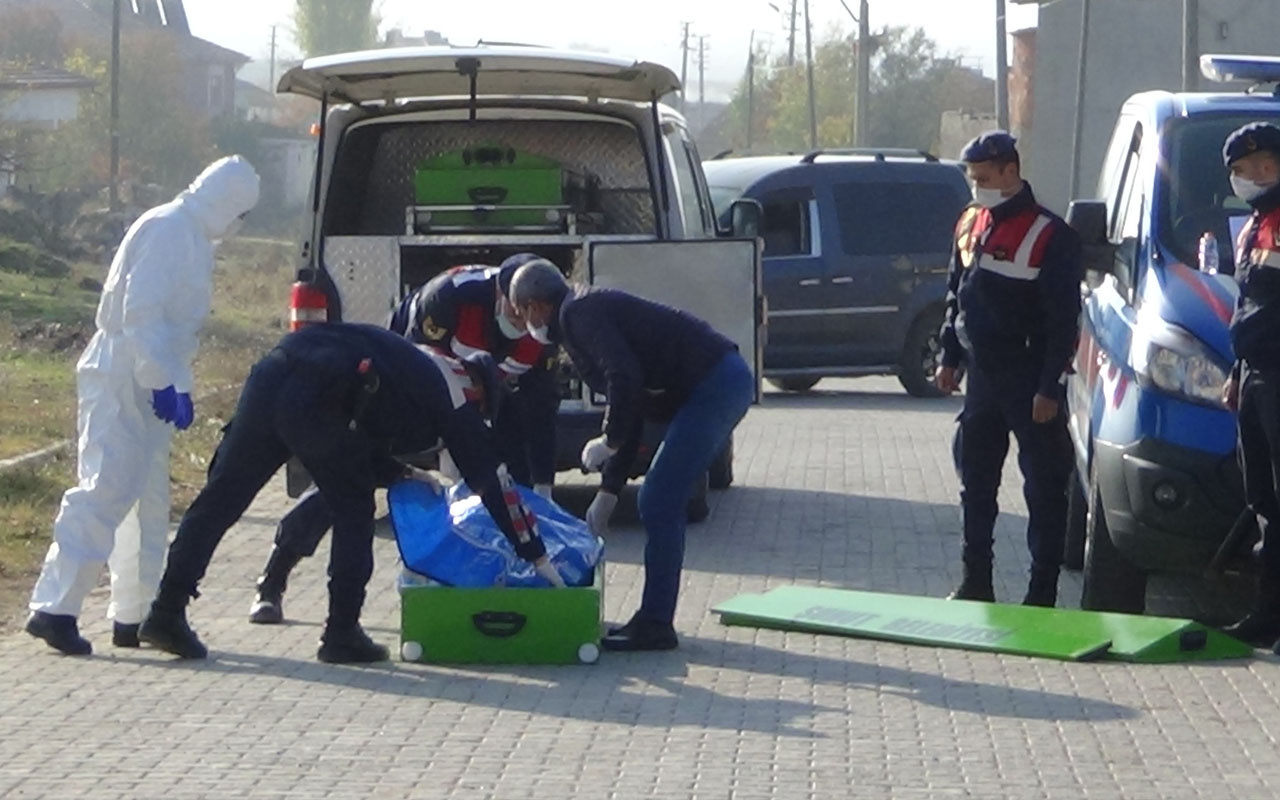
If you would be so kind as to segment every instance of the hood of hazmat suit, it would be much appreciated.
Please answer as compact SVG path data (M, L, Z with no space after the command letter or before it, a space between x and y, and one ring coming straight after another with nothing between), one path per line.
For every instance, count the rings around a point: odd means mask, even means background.
M215 241L228 233L241 216L255 207L259 196L259 177L251 165L239 155L213 162L173 201L148 211L131 226L114 257L95 318L100 336L112 340L110 371L131 376L144 390L162 389L172 384L179 393L192 391L191 363L198 347L198 334L210 310ZM106 368L106 364L94 359L92 343L79 368Z

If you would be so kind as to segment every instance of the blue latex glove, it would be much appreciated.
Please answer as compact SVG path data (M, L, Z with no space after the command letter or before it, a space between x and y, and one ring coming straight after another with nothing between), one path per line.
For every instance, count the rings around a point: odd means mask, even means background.
M177 419L178 407L178 394L173 385L152 392L152 404L155 415L162 421L172 423Z
M174 424L177 430L187 430L193 422L195 417L193 402L189 393L183 392L177 394L177 403Z

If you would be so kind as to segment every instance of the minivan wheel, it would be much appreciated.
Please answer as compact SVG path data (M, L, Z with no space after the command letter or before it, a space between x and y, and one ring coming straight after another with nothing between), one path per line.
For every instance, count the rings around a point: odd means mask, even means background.
M710 510L708 500L708 476L705 472L698 482L686 508L686 520L691 523L701 523L709 516Z
M915 320L907 334L899 364L898 375L901 384L911 396L925 398L944 396L934 383L934 376L941 359L941 344L939 332L943 321L941 310L931 310L923 313Z
M714 490L723 490L730 487L734 479L733 466L733 441L732 436L716 457L708 471L708 483L710 488Z
M1081 608L1092 610L1140 614L1144 611L1147 574L1129 562L1114 546L1105 517L1095 466L1090 475Z
M798 377L775 378L768 379L769 383L782 391L793 392L806 392L816 385L820 379L819 377L797 376Z

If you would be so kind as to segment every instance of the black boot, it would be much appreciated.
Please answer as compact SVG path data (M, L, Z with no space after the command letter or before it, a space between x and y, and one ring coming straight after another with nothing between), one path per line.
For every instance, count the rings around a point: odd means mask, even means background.
M992 580L992 571L990 563L982 564L973 564L965 562L962 580L959 586L948 595L947 599L954 600L965 600L989 602L994 602L995 598Z
M79 635L76 617L69 615L57 615L39 611L32 613L27 622L25 628L30 635L43 640L52 647L67 655L90 655L92 651L91 643Z
M250 611L250 622L258 624L280 624L284 619L282 602L289 575L300 560L301 556L275 545L272 550L263 572L257 583L257 595Z
M1021 604L1025 606L1054 607L1056 603L1059 573L1058 569L1040 569L1032 568L1027 591Z
M358 623L350 626L337 627L326 625L317 654L318 660L328 663L374 663L388 660L390 656L387 648L372 641Z
M1254 611L1244 617L1240 620L1222 629L1225 634L1258 648L1270 648L1280 643L1280 617L1274 614Z
M185 614L188 596L185 592L178 592L162 585L159 594L153 603L150 612L138 629L139 640L184 659L203 659L207 657L207 649L189 626Z
M678 648L678 638L673 626L669 623L633 617L629 622L622 626L610 628L601 642L604 649L614 651L635 651L672 650Z
M114 646L122 648L136 648L140 647L140 641L138 636L139 624L129 624L114 622L112 642Z

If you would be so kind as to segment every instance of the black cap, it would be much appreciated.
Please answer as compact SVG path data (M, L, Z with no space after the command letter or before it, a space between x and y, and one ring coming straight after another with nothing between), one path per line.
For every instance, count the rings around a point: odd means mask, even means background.
M509 297L511 281L519 267L532 261L539 260L540 257L533 253L526 252L510 256L500 264L498 276L498 284L500 291L504 297Z
M1225 167L1237 160L1258 151L1268 151L1280 155L1280 128L1268 123L1260 122L1252 122L1238 129L1228 136L1223 147L1223 159Z
M963 148L960 158L964 163L978 163L1016 154L1016 138L1007 132L1002 130L986 131L972 140Z

